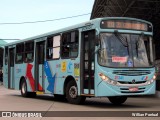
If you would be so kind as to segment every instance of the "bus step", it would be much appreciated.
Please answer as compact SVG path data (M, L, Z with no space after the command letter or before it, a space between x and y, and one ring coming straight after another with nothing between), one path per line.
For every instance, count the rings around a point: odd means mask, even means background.
M37 96L38 95L41 95L45 93L42 91L36 91Z
M85 96L94 97L96 95L92 94L81 94L81 96Z

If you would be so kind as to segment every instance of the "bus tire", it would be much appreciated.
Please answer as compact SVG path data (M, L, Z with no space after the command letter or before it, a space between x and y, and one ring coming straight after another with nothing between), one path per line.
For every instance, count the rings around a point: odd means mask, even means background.
M125 96L116 96L112 97L108 97L109 101L113 104L116 105L120 105L124 103L127 99L127 97Z
M69 81L66 87L66 98L69 103L74 104L80 104L84 103L86 97L82 96L78 96L78 91L77 86L75 82L76 81Z
M25 80L22 80L21 85L20 89L21 87L21 95L24 97L28 97L29 95L28 91L27 90L27 85Z

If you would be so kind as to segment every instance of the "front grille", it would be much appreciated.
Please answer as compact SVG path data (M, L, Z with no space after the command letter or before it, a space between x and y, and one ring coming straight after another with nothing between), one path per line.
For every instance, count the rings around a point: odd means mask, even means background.
M151 71L149 70L114 70L113 73L114 74L118 75L131 76L146 75L147 75L151 73Z
M130 90L127 88L120 88L120 90ZM146 88L137 88L140 90L144 90Z
M143 93L145 91L121 91L121 93Z
M119 83L124 84L141 84L147 82L145 81L136 81L133 83L134 82L122 81L118 81Z

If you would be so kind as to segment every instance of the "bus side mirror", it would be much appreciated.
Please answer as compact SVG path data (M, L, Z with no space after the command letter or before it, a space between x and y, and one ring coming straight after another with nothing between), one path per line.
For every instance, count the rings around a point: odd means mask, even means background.
M101 49L98 49L98 54L101 55Z
M96 35L95 40L95 45L98 46L100 42L100 39L98 35Z

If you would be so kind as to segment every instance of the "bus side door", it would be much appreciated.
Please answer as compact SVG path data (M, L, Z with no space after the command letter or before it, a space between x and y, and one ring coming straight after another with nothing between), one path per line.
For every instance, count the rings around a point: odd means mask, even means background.
M15 57L15 48L9 48L9 53L8 66L8 88L12 88L12 90L15 86L14 83L15 85L14 76L14 71Z
M82 89L81 93L84 94L92 94L93 96L94 92L94 66L95 62L94 64L95 54L94 55L95 47L95 30L91 30L83 32L82 31L82 35L81 50L81 91Z
M43 91L44 89L44 62L45 56L44 58L45 54L44 56L45 52L45 41L40 41L42 42L36 42L36 48L35 63L35 85L36 91Z

